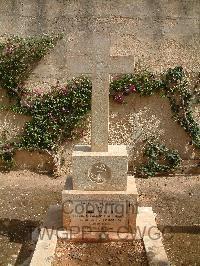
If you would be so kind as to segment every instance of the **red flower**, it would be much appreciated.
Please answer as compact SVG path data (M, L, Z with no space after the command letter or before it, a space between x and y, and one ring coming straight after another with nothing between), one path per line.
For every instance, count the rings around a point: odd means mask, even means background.
M132 84L131 86L130 84L129 91L133 93L137 91L135 85Z
M119 93L115 95L114 96L114 101L118 102L119 103L123 103L124 99L124 95L120 93Z

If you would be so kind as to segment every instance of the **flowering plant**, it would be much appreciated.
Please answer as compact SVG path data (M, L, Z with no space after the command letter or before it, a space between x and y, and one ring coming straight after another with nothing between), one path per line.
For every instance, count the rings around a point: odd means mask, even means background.
M115 102L122 103L124 102L125 98L125 96L127 96L131 94L138 93L143 96L149 96L163 89L164 85L162 81L155 78L155 77L151 72L147 71L142 71L144 72L137 72L134 74L126 74L119 76L115 77L112 81L110 85L111 93Z
M148 71L138 72L134 74L127 74L119 76L113 79L110 85L111 93L115 102L122 104L125 100L125 96L129 95L132 93L137 93L142 96L149 96L154 94L158 92L164 97L168 98L170 104L174 119L179 123L190 136L192 140L192 142L196 147L200 148L200 128L198 124L193 117L192 103L198 99L197 84L195 84L195 90L190 90L188 87L188 83L187 78L183 70L183 68L178 66L174 68L169 68L166 73L163 73L159 79L155 77L155 75ZM200 80L198 76L198 81Z
M28 148L33 148L46 149L50 150L55 149L58 144L67 137L71 137L73 131L84 116L91 108L91 90L92 86L91 82L88 78L84 77L80 77L68 82L66 85L61 85L58 83L53 87L49 93L44 94L40 97L35 98L31 105L27 106L26 112L32 116L32 120L26 123L23 135L19 144L17 144L21 147Z
M35 66L41 59L46 54L54 47L56 43L62 36L45 36L24 38L14 37L10 38L5 42L0 44L0 87L5 88L9 94L16 97L17 103L10 107L11 110L18 113L31 115L32 120L26 123L23 134L18 141L14 141L10 140L6 142L0 139L0 149L5 155L8 150L11 154L12 149L5 146L8 144L16 148L22 147L29 149L45 149L52 150L56 148L64 139L72 136L75 129L91 108L91 93L92 85L90 80L86 77L82 77L74 79L62 85L58 82L53 86L49 92L45 93L42 87L38 87L31 91L25 88L25 82L28 77ZM182 67L175 67L157 77L151 72L146 70L138 71L132 74L119 75L113 78L110 84L110 94L113 100L118 103L123 104L127 96L138 94L141 96L149 96L158 93L168 99L170 104L174 119L182 126L192 139L192 143L200 149L200 129L198 124L193 117L192 105L194 100L199 97L198 86L193 91L188 88L188 82Z
M9 95L19 95L21 91L24 86L24 83L32 71L35 66L55 45L58 40L62 37L61 35L53 36L44 35L37 37L22 38L14 36L10 38L4 43L0 43L0 87L7 89Z

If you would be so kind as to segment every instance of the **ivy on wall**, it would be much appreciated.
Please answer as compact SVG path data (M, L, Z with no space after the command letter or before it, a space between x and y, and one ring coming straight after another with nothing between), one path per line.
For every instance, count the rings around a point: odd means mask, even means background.
M194 120L193 115L192 108L192 104L195 100L195 93L188 89L188 82L184 74L182 67L177 67L174 69L169 69L166 74L165 79L165 94L166 96L169 100L174 119L179 123L190 136L193 144L197 147L200 148L200 128L197 122Z
M30 149L40 149L55 150L60 143L65 139L72 136L74 130L91 108L91 100L92 82L86 77L75 78L64 85L57 84L51 88L49 92L44 94L38 91L30 92L26 88L24 83L37 63L53 48L61 36L40 36L42 37L24 38L13 37L4 43L0 44L0 86L6 89L9 95L15 96L17 103L9 108L16 113L28 114L32 117L31 121L27 122L24 129L24 133L20 136L18 141L9 144L13 154L13 149L21 148ZM159 92L163 96L168 98L174 118L185 130L190 135L192 142L196 147L200 148L200 130L199 126L192 116L192 104L195 98L196 92L189 90L187 80L182 67L176 67L157 77L152 73L146 70L136 72L133 74L122 75L114 78L110 85L110 94L114 101L122 104L126 96L137 93L142 96L149 96ZM1 143L1 158L4 158L7 153L5 147L9 143Z
M14 161L13 163L14 149L12 145L13 144L9 144L1 143L1 140L0 142L0 158L4 163L3 167L1 168L4 170L8 170L12 168Z
M8 96L16 99L17 104L12 106L10 109L15 112L23 113L27 114L28 110L21 105L21 99L24 93L25 89L25 82L28 78L34 68L37 64L56 44L58 40L62 38L62 35L51 36L47 35L39 36L24 38L22 38L15 36L9 38L0 44L0 88L6 89ZM6 169L10 169L13 164L13 158L14 152L16 148L19 144L10 141L6 139L3 132L3 136L0 136L0 160L4 161ZM1 111L7 108L1 104L0 109Z
M31 149L31 148L38 149L46 149L51 150L56 149L57 145L67 138L71 137L73 131L81 120L90 109L91 107L91 91L92 86L91 82L88 78L84 77L79 77L81 78L76 78L69 82L64 86L60 86L59 83L53 87L50 93L45 94L41 97L37 97L33 103L26 106L26 112L32 116L32 120L26 123L24 133L19 144L16 144L20 147Z
M156 78L154 74L150 72L146 71L133 74L123 75L119 78L114 79L110 85L111 89L111 93L115 102L123 103L126 96L135 93L139 93L141 96L152 95L159 92L161 96L167 97L169 101L174 120L180 124L189 135L193 144L198 148L200 148L200 128L198 124L193 117L192 110L192 105L197 99L195 90L189 90L188 82L182 67L169 68L166 73L162 74L160 78Z
M154 176L159 173L160 174L168 173L169 172L174 170L180 165L181 161L180 155L179 155L178 151L170 149L169 149L164 145L154 141L148 141L147 145L145 149L144 156L146 159L146 163L145 163L138 167L137 172L140 175L144 177L153 176Z
M6 89L10 95L16 95L20 97L20 93L21 93L24 87L24 82L26 81L33 69L40 60L54 47L58 40L63 36L60 35L54 36L42 35L44 36L36 37L22 38L14 36L8 39L3 43L0 43L0 87Z

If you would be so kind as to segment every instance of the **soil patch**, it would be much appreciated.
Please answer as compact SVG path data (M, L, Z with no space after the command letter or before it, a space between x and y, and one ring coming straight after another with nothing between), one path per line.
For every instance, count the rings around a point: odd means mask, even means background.
M121 265L125 266L132 265L138 266L141 265L145 266L148 265L143 243L142 241L121 242L99 243L95 243L73 244L67 243L63 240L59 240L57 244L55 262L54 260L53 266L68 266L66 265L73 266L78 265L82 266L89 265L100 265L104 266L107 265L111 265L116 266Z

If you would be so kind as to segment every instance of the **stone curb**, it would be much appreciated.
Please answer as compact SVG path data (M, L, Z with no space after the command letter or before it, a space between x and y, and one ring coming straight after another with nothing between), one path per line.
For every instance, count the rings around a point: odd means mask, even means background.
M44 226L41 230L39 235L37 244L31 261L30 266L51 266L54 259L57 242L58 238L62 238L67 240L65 241L79 242L81 237L75 236L75 239L71 238L67 239L66 238L66 232L62 231L62 217L61 206L55 205L49 208L46 221L45 220ZM152 266L169 266L170 264L162 242L162 233L158 230L154 214L151 207L139 207L137 217L137 231L136 235L131 235L124 234L127 241L132 241L135 239L143 239L144 244L149 265ZM107 241L119 241L119 234L110 232L108 233L109 237ZM95 241L99 240L99 236L96 232L96 234L92 234L88 237L87 241ZM121 236L121 241L124 241L123 234Z
M33 256L31 261L30 266L51 266L54 259L55 251L57 243L57 234L55 230L48 230L47 232L46 228L42 228L40 232L40 235L42 235L42 238L39 237Z
M31 261L30 266L51 266L54 259L57 242L58 237L57 236L58 232L57 230L61 224L61 217L58 216L61 212L61 207L57 205L51 205L47 213L47 217L45 222L39 233L38 238L38 239L34 253Z
M139 207L138 210L137 220L136 224L140 229L140 233L142 233L142 237L138 235L136 235L136 239L138 238L142 238L144 243L145 248L148 261L150 266L169 266L170 264L162 242L162 233L158 230L157 225L155 219L155 215L151 207Z

